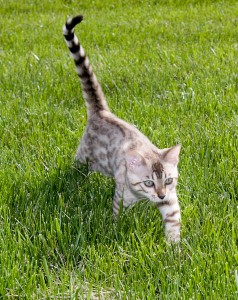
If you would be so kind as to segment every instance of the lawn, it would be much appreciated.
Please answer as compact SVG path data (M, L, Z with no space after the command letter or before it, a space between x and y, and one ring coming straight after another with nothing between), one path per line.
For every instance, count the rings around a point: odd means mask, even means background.
M238 1L184 1L94 0L77 1L73 0L33 1L0 0L0 244L0 299L201 299L238 299L238 76ZM182 214L182 240L179 247L170 246L166 243L160 214L151 203L141 202L122 214L117 223L113 221L112 202L114 187L113 180L74 164L74 155L86 123L86 111L74 65L62 36L62 27L67 17L81 13L85 19L76 30L106 95L111 110L118 116L135 125L160 148L182 143L178 192Z

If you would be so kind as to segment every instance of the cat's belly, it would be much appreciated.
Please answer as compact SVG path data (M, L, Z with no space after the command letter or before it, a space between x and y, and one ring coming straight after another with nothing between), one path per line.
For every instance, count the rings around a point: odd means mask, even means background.
M120 163L119 156L120 158L119 151L120 147L123 142L116 139L109 135L110 136L103 135L99 133L93 132L91 130L90 134L87 133L83 136L76 154L76 158L82 163L88 163L90 169L94 171L98 171L107 176L114 176L115 171L119 167Z
M91 151L90 152L88 148L82 147L82 144L77 151L75 159L78 161L84 164L88 164L88 166L92 171L96 171L101 173L107 176L113 177L114 175L114 166L112 162L112 157L108 158L108 154L101 151Z
M90 163L89 166L91 170L99 172L107 176L111 177L115 176L114 175L112 171L109 167L109 166L104 163L100 162L96 162L98 163Z

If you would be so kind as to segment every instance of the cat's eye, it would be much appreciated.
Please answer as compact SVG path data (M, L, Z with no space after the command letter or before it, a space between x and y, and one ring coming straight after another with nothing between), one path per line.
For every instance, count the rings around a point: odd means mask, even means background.
M144 181L145 186L150 187L154 186L154 182L150 180L145 180L147 181Z
M173 178L167 178L165 181L165 185L168 185L172 183L173 182Z

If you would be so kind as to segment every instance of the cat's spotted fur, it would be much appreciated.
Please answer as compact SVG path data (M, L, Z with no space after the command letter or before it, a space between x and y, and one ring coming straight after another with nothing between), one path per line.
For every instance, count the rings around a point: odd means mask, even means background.
M178 175L177 166L179 159L180 145L160 150L155 146L138 130L133 126L120 119L110 112L105 97L89 62L88 58L74 33L74 27L82 21L82 16L77 16L68 20L63 28L63 32L67 46L68 46L76 66L76 71L80 79L87 108L87 126L76 154L76 158L80 163L84 163L88 162L91 169L102 173L108 176L114 177L116 185L115 193L113 201L113 211L115 216L118 214L121 201L124 208L142 199L147 199L155 203L161 213L165 226L165 232L169 241L176 242L180 240L180 210L177 197L176 190Z

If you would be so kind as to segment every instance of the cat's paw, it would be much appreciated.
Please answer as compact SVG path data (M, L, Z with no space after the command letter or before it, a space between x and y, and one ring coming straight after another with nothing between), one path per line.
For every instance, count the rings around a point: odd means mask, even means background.
M180 242L180 233L176 232L173 232L169 231L171 232L166 232L166 234L167 242L171 244L176 244Z

